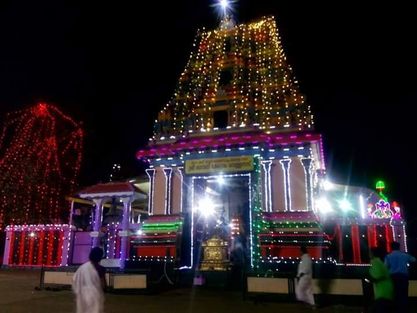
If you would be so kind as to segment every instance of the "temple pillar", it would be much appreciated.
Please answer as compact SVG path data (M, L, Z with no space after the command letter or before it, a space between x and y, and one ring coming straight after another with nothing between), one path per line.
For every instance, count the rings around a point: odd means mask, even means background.
M163 170L165 177L165 205L164 214L167 215L171 214L172 208L171 209L172 199L172 168L164 168Z
M279 161L282 167L284 173L284 177L285 197L285 211L291 211L291 197L290 178L289 172L291 160L289 159L283 159Z
M312 182L312 172L311 174L312 166L312 159L310 158L301 158L301 162L303 166L305 174L306 195L306 205L307 211L311 211L313 208L313 204L312 206L313 201Z
M101 225L102 219L103 203L103 199L93 199L93 200L95 204L94 219L93 226L93 230L91 233L91 237L93 237L93 241L92 246L94 247L99 246L100 240L99 236L100 232Z
M145 171L148 176L149 180L149 185L148 204L148 213L149 215L153 215L154 207L154 194L155 176L155 169L146 169Z
M279 160L273 160L270 172L271 172L271 186L273 191L271 192L272 212L281 212L285 211L285 178L284 171L281 164L280 164Z
M268 212L272 212L272 204L271 183L271 169L272 161L268 160L269 161L262 161L263 173L264 173L263 177L264 201L264 211Z
M183 207L183 182L184 178L183 169L182 167L178 167L173 170L172 180L171 195L172 199L171 204L171 214L178 214L182 212L183 210L182 205Z
M129 219L131 208L132 199L130 198L122 198L124 209L123 207L122 227L122 231L119 232L119 235L121 238L120 263L120 268L124 269L127 254L127 250L129 234Z

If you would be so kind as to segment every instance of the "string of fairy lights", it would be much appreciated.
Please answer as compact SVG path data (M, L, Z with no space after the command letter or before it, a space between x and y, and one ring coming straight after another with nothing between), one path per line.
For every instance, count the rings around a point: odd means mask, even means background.
M177 172L181 179L180 210L182 214L184 177L181 165L198 155L228 155L232 158L243 154L252 156L253 167L245 173L215 174L216 179L238 177L248 180L250 263L252 270L261 271L265 264L298 262L299 244L308 245L315 262L336 262L322 253L336 240L339 250L338 260L363 266L365 248L384 242L388 251L393 239L402 240L406 250L405 226L398 211L398 218L388 224L386 221L361 224L344 220L344 224L337 224L333 232L324 229L325 223L316 216L312 202L313 189L311 156L315 154L324 160L320 136L304 131L313 129L313 116L298 88L298 84L287 61L273 17L266 17L257 22L236 26L224 6L224 17L218 29L212 31L200 30L195 39L191 55L172 98L160 112L154 126L154 141L175 140L165 145L158 142L146 151L138 151L137 158L148 158L151 168L145 170L150 180L149 203L149 218L143 222L135 233L124 224L121 232L119 223L113 223L103 231L100 241L103 245L108 259L118 259L139 262L177 262L180 257L180 246L184 223L183 216L172 214L172 175ZM8 114L0 136L0 230L8 223L4 264L23 266L55 266L66 265L70 254L71 226L62 224L63 218L69 211L64 196L73 193L80 168L82 154L83 132L79 124L52 105L41 103L33 107ZM191 198L190 265L199 260L200 241L205 237L198 235L197 222L202 214L194 203L194 180L209 176L190 176L192 181L190 189ZM303 191L307 200L306 211L292 204L292 176L289 165L294 162L306 177ZM280 165L283 175L285 211L281 213L274 212L271 167ZM158 168L162 168L165 181L164 216L154 215L155 176ZM241 232L243 221L231 217L230 232L232 242ZM191 133L225 131L231 134L218 133L202 138L179 138ZM215 113L226 113L225 124L220 125ZM247 131L237 136L235 129ZM314 142L318 147L307 149ZM264 131L248 131L256 128ZM129 207L125 204L125 215ZM365 212L361 207L363 220ZM126 258L127 249L131 254Z
M227 125L229 129L245 127L258 127L262 129L280 129L287 128L297 130L313 129L313 119L310 109L298 89L298 83L292 73L292 69L287 63L276 25L273 17L264 17L258 22L230 27L223 27L210 31L203 30L198 33L194 42L194 49L184 70L179 79L178 85L172 98L160 112L154 126L154 139L161 140L168 138L172 139L193 132L208 132L216 129L214 114L218 111L227 111Z
M155 261L172 262L177 258L178 238L182 232L183 222L182 218L177 215L166 215L165 217L155 216L151 216L143 222L139 232L131 237L131 257L132 261Z
M70 232L70 226L66 224L58 224L48 225L10 225L5 228L6 234L6 242L9 242L6 246L5 256L3 264L10 266L39 266L56 267L66 264L66 260L68 253L65 248L69 249L70 241L71 237ZM64 256L64 250L66 253Z
M254 170L251 176L250 185L250 207L254 208L250 212L250 222L251 226L250 231L250 243L251 263L251 267L257 269L259 268L259 263L261 255L260 248L260 244L258 239L262 226L262 210L261 187L261 167L259 158L254 158Z
M60 223L69 213L69 205L65 200L65 196L71 194L75 189L82 159L83 131L78 123L53 105L40 103L26 109L10 113L6 117L0 139L0 229L9 224L35 224Z

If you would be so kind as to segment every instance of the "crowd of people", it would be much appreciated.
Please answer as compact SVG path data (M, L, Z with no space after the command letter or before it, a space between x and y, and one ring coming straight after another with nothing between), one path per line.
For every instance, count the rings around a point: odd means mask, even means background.
M378 313L393 312L399 312L404 313L408 312L408 296L409 274L408 268L410 263L416 262L416 258L404 252L400 251L400 244L394 241L391 245L391 253L385 256L384 250L379 247L372 248L370 252L371 264L369 271L369 277L364 280L373 284L374 296L373 311ZM312 277L313 271L313 266L312 259L309 254L306 247L301 246L301 259L297 270L295 291L297 300L316 309L313 291L313 281Z
M416 258L404 252L400 251L400 246L398 242L393 242L391 246L391 251L388 255L384 256L384 251L379 247L372 248L370 252L371 262L369 270L369 276L365 280L373 284L374 296L373 311L378 313L393 312L399 312L404 313L408 312L408 294L409 274L408 267L410 263L416 262ZM95 247L90 251L89 260L78 268L74 275L72 288L76 298L76 313L102 313L104 306L104 291L106 287L105 274L105 268L98 263L103 257L103 249L99 247ZM314 309L316 308L313 290L313 264L312 259L305 246L301 246L301 258L297 269L295 289L296 299ZM242 265L238 262L243 260L241 249L236 249L240 254L235 256L234 262L238 265Z

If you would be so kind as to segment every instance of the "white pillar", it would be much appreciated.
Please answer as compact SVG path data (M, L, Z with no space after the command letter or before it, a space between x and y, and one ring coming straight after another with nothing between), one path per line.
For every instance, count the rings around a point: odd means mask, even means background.
M290 175L289 171L290 167L291 159L282 159L279 161L281 164L283 169L284 175L285 196L285 211L291 211L291 196L290 179Z
M127 253L127 247L129 236L129 219L131 208L132 199L130 198L122 198L123 203L124 207L123 209L122 226L122 231L119 232L119 236L121 237L121 242L120 261L120 268L124 269Z
M311 175L312 159L310 158L301 158L301 162L304 168L305 175L306 193L306 203L307 211L309 211L313 210L313 204L312 206L313 201L312 196L313 198L312 185L312 173Z
M177 170L180 176L181 180L180 185L181 183L180 194L181 192L180 199L180 211L182 214L183 208L183 197L184 187L183 189L184 183L184 168L182 167L178 167Z
M171 206L172 183L172 168L164 168L163 171L164 171L165 179L165 208L164 212L166 216L167 215L171 214L171 210L172 204Z
M264 186L264 190L265 210L267 212L272 212L272 204L271 183L271 167L272 163L271 159L266 161L262 161L262 165L264 172L264 182L263 180Z
M94 218L93 231L91 235L93 238L93 247L99 246L99 234L101 226L102 216L103 203L103 199L93 199L93 200L95 204L95 211Z
M149 180L149 185L148 204L148 213L149 215L153 215L154 207L154 193L155 175L155 169L146 169L145 171L148 176Z
M72 225L73 215L74 211L73 213L74 207L74 200L71 201L70 215L69 219L69 223L70 227Z
M62 253L61 266L65 266L68 265L69 255L70 246L71 242L72 230L73 228L70 224L68 227L63 229L64 234L64 238L62 246Z

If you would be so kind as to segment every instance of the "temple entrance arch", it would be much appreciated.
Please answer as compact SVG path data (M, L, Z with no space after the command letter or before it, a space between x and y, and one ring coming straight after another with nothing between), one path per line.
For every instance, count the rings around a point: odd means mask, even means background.
M219 238L226 243L227 249L226 257L228 261L237 243L241 244L245 258L244 262L248 262L250 254L250 235L251 231L250 227L251 213L250 184L250 174L232 174L228 175L218 174L220 175L202 176L196 176L192 177L192 191L191 230L192 254L193 265L198 268L203 260L203 254L202 247L209 240L213 238Z

